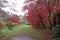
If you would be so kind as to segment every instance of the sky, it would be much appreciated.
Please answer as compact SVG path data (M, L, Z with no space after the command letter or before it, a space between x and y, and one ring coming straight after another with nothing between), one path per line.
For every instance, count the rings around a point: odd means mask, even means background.
M15 3L16 4L16 8L15 8L18 12L14 13L18 15L24 15L26 13L22 12L21 8L22 9L22 7L24 2L24 0L9 0L10 3L10 5L11 3ZM16 3L17 3L17 4Z
M5 10L7 12L13 13L19 15L24 15L26 13L21 11L23 10L21 10L24 4L23 5L24 1L25 0L7 0L9 4L3 4L5 5L9 5L13 7L6 6L8 7L3 8L3 10ZM12 10L10 9L12 8L18 10L15 12Z
M24 15L26 13L22 12L22 9L21 11L24 1L25 0L16 0L17 4L18 2L17 9L17 10L20 12L16 14L20 15Z

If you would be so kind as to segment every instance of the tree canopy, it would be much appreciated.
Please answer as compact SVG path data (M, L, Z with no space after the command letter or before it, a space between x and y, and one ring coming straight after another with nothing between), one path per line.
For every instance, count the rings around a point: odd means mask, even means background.
M26 13L26 19L34 26L32 27L42 28L42 25L44 29L46 26L46 25L50 25L50 29L52 29L53 22L54 18L53 18L55 14L56 16L57 11L60 10L59 7L60 9L59 4L60 6L60 0L25 0L24 4L25 2L25 5L24 5L22 10L25 11ZM26 11L27 11L28 12L26 12Z

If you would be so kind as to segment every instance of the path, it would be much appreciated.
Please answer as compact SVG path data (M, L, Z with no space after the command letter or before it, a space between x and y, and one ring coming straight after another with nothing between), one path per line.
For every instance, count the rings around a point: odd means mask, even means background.
M23 36L15 37L13 37L9 40L37 40L27 35L25 36L21 35Z
M45 39L43 38L37 39L32 37L27 34L25 35L24 33L23 35L10 38L10 40L51 40L53 39L51 38L52 36L51 37L52 33L50 30L46 30L43 32L39 32L42 33L45 37ZM41 34L40 33L40 35L41 35Z

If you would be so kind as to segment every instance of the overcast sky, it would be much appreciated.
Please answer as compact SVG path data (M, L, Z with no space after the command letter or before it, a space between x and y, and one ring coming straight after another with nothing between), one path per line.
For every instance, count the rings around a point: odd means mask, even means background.
M22 9L21 11L24 1L25 0L9 0L10 4L12 4L14 2L16 6L16 8L15 9L19 12L17 12L14 14L20 15L24 15L26 13L22 12ZM16 3L17 3L17 4L16 5Z
M19 15L24 15L25 13L21 11L23 10L21 10L24 4L23 5L24 1L25 0L7 0L8 2L8 4L4 3L4 5L9 5L13 7L6 6L8 7L3 8L3 10L5 10L7 12L13 13ZM18 10L15 12L12 10L11 11L11 8L14 9Z

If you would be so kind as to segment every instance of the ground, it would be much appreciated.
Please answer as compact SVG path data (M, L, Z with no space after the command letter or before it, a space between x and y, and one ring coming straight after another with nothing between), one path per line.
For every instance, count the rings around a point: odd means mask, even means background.
M22 25L14 27L14 29L12 30L8 30L6 27L5 29L0 32L2 32L1 37L2 35L1 40L25 40L23 39L27 40L29 39L32 40L52 40L51 37L51 33L53 33L49 30L41 30L33 28L32 27L31 25L23 25L22 23Z

